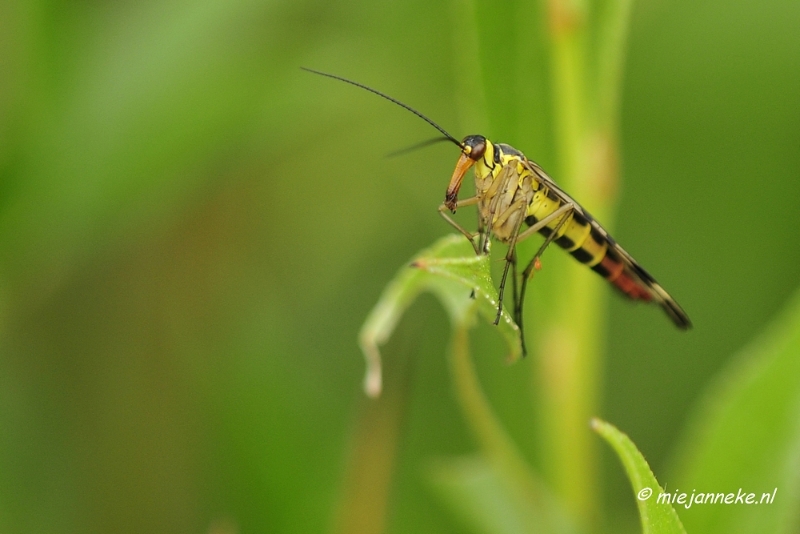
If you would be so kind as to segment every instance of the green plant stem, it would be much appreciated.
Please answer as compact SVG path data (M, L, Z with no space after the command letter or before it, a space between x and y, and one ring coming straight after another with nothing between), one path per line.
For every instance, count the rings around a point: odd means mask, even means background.
M631 0L610 0L603 5L594 42L590 48L587 3L567 0L549 0L549 14L554 112L559 182L576 198L587 199L589 210L606 225L610 225L616 194L617 166L617 132L620 83ZM595 447L587 423L598 411L605 326L604 291L585 267L574 262L566 262L562 272L567 284L555 304L554 318L539 346L543 455L547 478L572 511L587 525L598 516Z
M595 454L587 422L597 410L597 371L600 367L599 316L601 311L600 295L582 271L583 266L572 263L563 263L562 277L566 285L554 306L554 319L542 338L539 348L543 452L545 474L570 511L587 524L596 516L598 508L595 486ZM562 0L551 0L549 4L554 114L559 182L577 198L588 198L586 193L587 97L585 93L586 81L586 14L578 4Z
M598 113L597 118L598 125L605 126L611 131L616 131L618 123L621 86L628 32L633 4L633 0L607 0L604 10L599 18L598 24L597 59L597 80L596 84Z

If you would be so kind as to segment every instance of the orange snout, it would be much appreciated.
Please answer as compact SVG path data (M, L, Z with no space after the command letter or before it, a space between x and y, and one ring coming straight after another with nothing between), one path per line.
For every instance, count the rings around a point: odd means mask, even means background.
M456 165L455 169L448 186L445 199L445 206L452 212L456 212L457 196L466 172L471 168L475 161L466 154L462 153Z

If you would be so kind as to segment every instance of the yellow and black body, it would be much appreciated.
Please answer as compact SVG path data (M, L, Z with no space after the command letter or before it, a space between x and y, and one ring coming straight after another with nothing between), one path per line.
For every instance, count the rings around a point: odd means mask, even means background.
M554 242L608 281L630 299L656 302L661 306L677 327L685 330L691 326L689 318L677 303L609 234L590 214L560 188L537 164L509 145L492 142L479 134L464 138L461 153L439 212L472 242L477 253L486 253L488 239L493 238L509 245L506 266L500 288L502 294L509 267L516 269L515 245L535 233L545 235L545 241L523 273L519 291L515 291L515 319L520 322L526 284L541 254L550 242ZM477 234L471 234L449 217L445 211L455 212L457 207L476 205L479 213L479 228ZM476 193L474 197L458 201L457 196L465 175L474 166Z

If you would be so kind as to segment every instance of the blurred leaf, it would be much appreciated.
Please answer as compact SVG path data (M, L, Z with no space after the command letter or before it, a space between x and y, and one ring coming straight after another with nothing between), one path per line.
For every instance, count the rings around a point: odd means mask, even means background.
M797 532L800 495L800 294L762 336L741 353L710 389L695 413L680 447L678 456L679 466L677 479L684 491L723 493L754 493L757 504L763 494L777 492L774 501L765 506L708 504L694 505L681 513L691 531L707 533L765 532L770 533Z
M379 396L381 389L381 368L379 346L387 341L402 315L421 292L430 291L439 298L447 311L453 325L470 324L477 309L489 321L493 323L497 308L496 292L491 278L488 255L477 256L468 241L463 236L451 235L439 240L413 259L408 267L404 267L389 284L362 327L359 337L361 347L367 361L367 372L365 380L365 390L369 396ZM517 360L521 355L519 329L504 309L497 328L509 346L509 361Z
M646 461L629 437L607 422L597 419L592 419L592 428L610 444L620 458L635 492L644 534L677 533L682 533L686 532L675 511L669 503L658 503L658 496L663 492Z
M514 505L513 491L504 484L503 478L490 463L479 457L439 461L432 467L429 474L429 480L438 495L454 513L472 532L500 534L513 533L527 533L540 531L541 524L532 517L531 508L523 509Z

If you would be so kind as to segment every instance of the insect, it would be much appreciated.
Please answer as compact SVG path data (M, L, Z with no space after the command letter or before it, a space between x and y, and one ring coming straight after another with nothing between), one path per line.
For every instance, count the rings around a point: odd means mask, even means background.
M523 355L526 351L522 327L522 313L527 284L540 264L538 259L552 242L564 249L578 261L595 271L629 299L657 303L679 329L691 328L690 319L674 299L609 234L585 209L561 189L540 166L516 149L506 144L492 142L481 135L470 135L459 141L433 121L409 106L373 88L338 76L304 68L308 71L353 85L378 95L408 110L438 130L449 141L459 147L461 153L449 183L444 201L439 207L440 215L469 240L477 254L488 254L490 238L508 245L503 272L498 291L498 307L495 325L500 321L507 278L511 270L514 304L513 317L520 330ZM516 245L536 233L544 235L544 242L518 276ZM475 205L478 211L478 230L473 234L448 215L460 208ZM470 167L474 169L476 195L459 201L458 194L465 176Z

